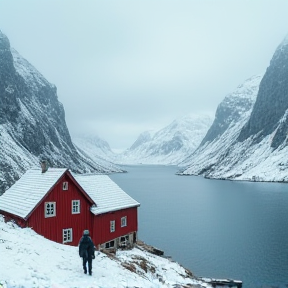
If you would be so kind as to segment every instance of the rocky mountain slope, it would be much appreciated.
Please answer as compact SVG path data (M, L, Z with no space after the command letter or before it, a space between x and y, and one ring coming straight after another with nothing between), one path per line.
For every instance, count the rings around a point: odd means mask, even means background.
M286 145L287 141L288 121L287 117L288 101L288 35L276 50L263 78L261 83L256 101L248 123L243 128L237 140L242 142L251 137L253 139L253 143L260 143L266 136L271 135L271 148L276 149L281 145Z
M204 138L197 150L180 165L185 166L179 174L196 175L202 175L206 177L243 180L266 181L288 181L288 151L287 144L288 122L287 116L288 100L288 37L286 37L276 50L263 78L255 77L248 80L233 93L227 96L224 100L218 107L216 114L215 121Z
M122 172L123 170L113 163L114 160L116 156L116 154L112 151L108 142L95 135L89 135L87 134L83 135L79 135L71 138L74 145L77 149L80 152L84 155L86 155L90 158L95 162L104 166L111 169L112 171L117 172Z
M197 148L206 133L212 122L212 119L208 116L189 115L176 120L175 120L168 126L154 133L147 131L141 134L131 147L118 156L114 161L117 163L134 164L140 163L145 164L176 164L183 160Z
M40 73L11 47L8 38L0 30L0 160L0 194L2 193L23 174L25 170L35 165L39 165L40 159L46 159L52 167L65 166L76 172L87 172L91 171L106 172L111 171L109 167L101 166L85 155L81 155L73 145L65 120L65 114L63 106L58 100L56 87L48 82Z

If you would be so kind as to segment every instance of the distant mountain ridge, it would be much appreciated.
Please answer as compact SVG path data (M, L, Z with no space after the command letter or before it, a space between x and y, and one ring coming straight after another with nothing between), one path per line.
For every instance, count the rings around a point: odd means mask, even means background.
M77 149L82 155L86 155L90 158L95 162L104 166L114 172L122 172L124 171L115 164L113 162L115 158L116 154L112 151L108 142L102 139L96 135L84 134L81 135L78 135L72 138L74 145Z
M226 96L217 109L213 124L210 117L189 115L176 120L157 132L148 131L141 133L129 149L120 154L113 153L108 143L96 136L84 135L71 139L65 120L65 111L58 99L56 86L50 83L26 60L15 50L11 47L8 39L0 30L0 195L26 171L33 166L39 166L40 159L45 159L54 167L67 167L77 173L97 172L101 173L122 172L123 170L113 163L126 164L152 164L181 165L180 175L201 175L208 178L265 181L288 181L288 69L288 35L277 48L263 77L258 75L248 79L233 92Z
M288 181L288 148L287 143L288 125L288 38L287 36L282 43L278 46L262 79L258 77L247 80L243 85L242 92L233 93L225 98L217 108L215 120L201 144L193 153L191 156L181 163L182 168L179 174L190 175L201 175L210 178L261 181Z
M63 106L58 100L56 86L48 82L29 62L19 55L17 51L11 48L8 38L0 30L0 156L1 160L0 165L0 194L2 193L20 177L25 171L31 167L39 164L39 160L44 159L48 160L51 166L58 167L66 167L76 172L83 172L96 171L105 173L112 170L96 163L91 159L85 155L81 155L73 145L65 120L65 114Z
M126 150L115 158L114 162L121 164L171 164L176 165L194 151L200 143L211 124L213 119L206 115L188 115L174 121L169 125L153 134L148 131L141 133L137 139L130 148Z

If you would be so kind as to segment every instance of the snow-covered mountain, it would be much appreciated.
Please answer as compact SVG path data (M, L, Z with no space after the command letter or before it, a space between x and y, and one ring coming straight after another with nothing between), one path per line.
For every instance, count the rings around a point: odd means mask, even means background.
M101 252L96 252L93 262L93 272L92 276L83 273L81 258L79 258L78 247L74 247L61 244L48 240L37 234L30 228L20 228L11 222L5 223L2 215L0 215L0 229L1 233L0 242L0 253L1 257L0 266L0 287L7 288L29 288L34 287L43 288L47 287L52 288L81 288L85 287L104 288L114 288L112 287L125 288L139 287L148 288L197 287L212 287L211 284L206 283L202 280L197 280L195 276L189 271L177 263L136 248L125 251L117 251L115 256L108 256Z
M18 54L16 50L10 48L10 44L8 39L0 30L0 146L0 195L10 186L28 169L33 166L38 165L40 159L48 160L50 165L56 167L64 166L76 172L87 172L91 171L106 172L110 172L111 168L94 162L86 155L81 155L73 145L65 120L65 114L63 106L58 100L56 87L48 82L31 64Z
M201 144L197 150L181 164L185 167L180 173L187 175L201 175L211 178L263 181L288 181L288 148L287 144L288 122L288 35L281 44L277 48L263 77L260 83L260 77L254 77L249 79L233 93L227 96L217 109L215 120Z
M106 167L108 167L115 172L122 172L123 170L113 163L114 160L116 156L116 154L112 151L108 142L102 139L96 135L82 134L83 135L78 135L74 137L72 137L72 141L77 149L81 154L89 156L93 161Z
M116 163L127 164L134 164L138 163L147 164L176 164L183 160L197 148L210 126L213 120L208 116L204 115L199 116L193 115L189 115L173 121L171 124L155 133L147 131L141 134L131 147L118 156L115 160Z

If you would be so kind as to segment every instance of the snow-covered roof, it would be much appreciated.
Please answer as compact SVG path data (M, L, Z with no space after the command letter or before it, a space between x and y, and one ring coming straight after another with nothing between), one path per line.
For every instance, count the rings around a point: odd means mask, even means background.
M78 175L72 174L80 185L92 199L96 203L96 207L91 207L91 212L96 215L104 213L134 207L141 205L131 197L125 192L113 181L106 175L95 175L97 174Z
M44 173L42 173L41 169L31 169L26 172L23 176L0 197L0 209L7 212L18 216L25 219L51 188L55 185L62 175L66 172L67 168L50 168Z
M0 210L7 212L20 217L26 219L32 211L42 199L52 188L67 170L66 168L50 168L43 174L40 169L30 169L12 186L0 197ZM92 206L91 211L95 215L141 205L126 193L114 182L106 175L86 174L88 175L74 175L75 179L92 200L96 203L96 207Z

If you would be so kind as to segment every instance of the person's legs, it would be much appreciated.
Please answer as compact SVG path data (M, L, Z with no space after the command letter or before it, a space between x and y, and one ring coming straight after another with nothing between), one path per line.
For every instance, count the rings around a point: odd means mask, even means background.
M88 265L89 275L92 275L92 259L90 256L88 259Z
M87 257L83 257L83 269L85 274L87 274L87 267L86 269L87 260L88 260ZM89 266L89 262L88 261L88 266Z

